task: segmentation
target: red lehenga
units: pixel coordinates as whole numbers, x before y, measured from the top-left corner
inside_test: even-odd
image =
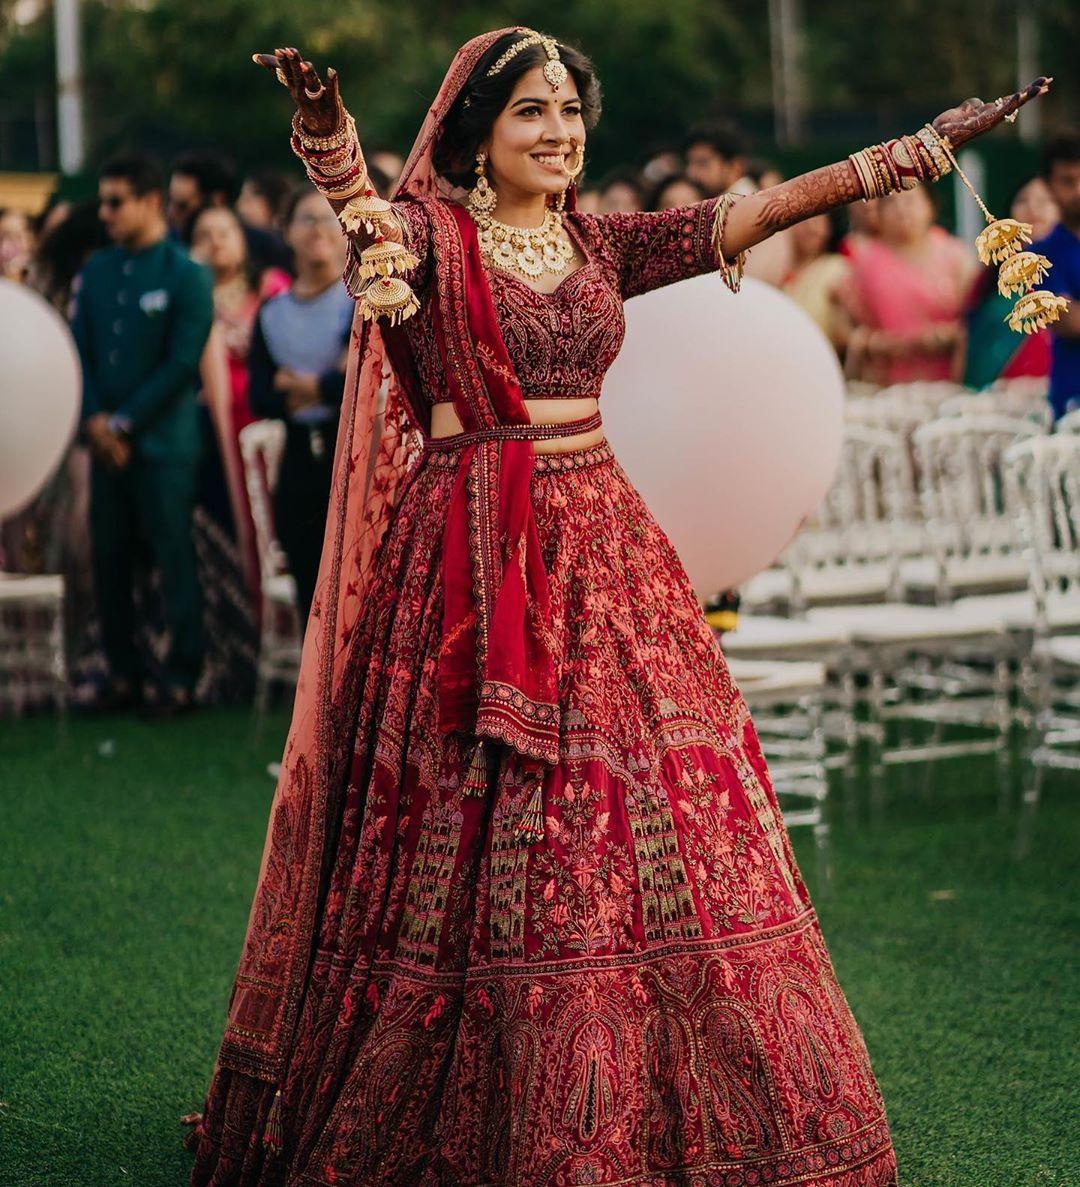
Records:
[[[335,495],[301,686],[224,1041],[191,1146],[196,1152],[192,1187],[571,1187],[751,1187],[760,1183],[876,1187],[897,1183],[885,1111],[861,1036],[837,982],[783,824],[754,728],[677,555],[606,444],[535,457],[531,441],[476,442],[454,450],[415,449],[432,401],[504,380],[526,396],[595,395],[623,340],[623,299],[720,265],[710,235],[716,200],[654,214],[566,215],[566,225],[589,261],[547,295],[494,268],[483,285],[467,217],[439,197],[397,202],[407,243],[422,262],[410,278],[424,306],[394,334],[361,326],[346,395],[391,378],[386,420],[363,530],[346,514],[345,497],[366,467],[364,414],[344,404]],[[469,786],[474,739],[445,723],[454,696],[439,679],[447,654],[449,549],[465,548],[478,581],[475,490],[491,480],[507,502],[524,466],[529,522],[500,546],[526,619],[553,671],[556,754],[536,772],[549,738],[529,707],[534,670],[504,673],[505,717],[485,734],[489,758],[482,787]],[[440,95],[459,81],[499,32],[465,46]],[[486,621],[468,613],[450,633],[507,631],[498,605]],[[531,837],[521,826],[538,797],[541,827]],[[494,339],[477,326],[484,307],[498,319]]]

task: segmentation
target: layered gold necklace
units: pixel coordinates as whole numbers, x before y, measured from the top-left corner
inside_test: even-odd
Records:
[[[559,213],[549,208],[542,224],[536,228],[522,228],[503,223],[487,213],[470,211],[477,226],[481,253],[493,264],[534,280],[549,274],[557,276],[562,274],[574,257],[574,247],[565,235]]]

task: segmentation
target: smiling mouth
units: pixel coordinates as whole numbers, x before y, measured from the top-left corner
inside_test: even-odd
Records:
[[[534,153],[529,156],[544,168],[549,169],[563,171],[563,165],[567,154],[563,153],[546,153],[538,154]]]

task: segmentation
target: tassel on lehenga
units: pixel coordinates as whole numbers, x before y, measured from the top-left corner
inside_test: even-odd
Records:
[[[266,1118],[263,1135],[263,1144],[272,1155],[279,1153],[283,1147],[282,1107],[281,1102],[282,1094],[280,1086],[276,1091]]]
[[[484,739],[477,739],[473,745],[463,785],[463,795],[469,797],[485,797],[487,792],[487,754]]]
[[[527,845],[538,843],[544,838],[543,792],[546,772],[542,769],[531,771],[526,777],[521,810],[515,829],[518,840]],[[462,794],[466,797],[481,798],[487,795],[494,743],[482,738],[474,741],[471,749],[462,787]],[[500,784],[503,773],[516,756],[513,750],[506,748],[500,762]]]
[[[544,839],[543,790],[545,780],[543,771],[533,773],[531,778],[532,786],[524,805],[516,833],[524,843],[532,845]]]

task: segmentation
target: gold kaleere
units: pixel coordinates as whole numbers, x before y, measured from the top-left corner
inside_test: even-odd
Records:
[[[978,194],[956,159],[947,138],[938,136],[938,144],[973,197],[987,221],[987,226],[976,239],[976,250],[983,265],[999,264],[998,290],[1004,297],[1016,292],[1022,293],[1005,320],[1011,329],[1018,333],[1031,334],[1057,321],[1069,305],[1068,299],[1044,290],[1035,290],[1032,286],[1041,282],[1049,272],[1051,265],[1049,259],[1041,254],[1022,250],[1023,244],[1032,242],[1032,225],[1010,218],[995,219]]]
[[[384,277],[373,280],[360,294],[357,299],[361,315],[365,320],[372,321],[384,316],[388,318],[390,326],[396,325],[410,317],[419,310],[420,304],[414,292],[408,283],[398,277]]]
[[[1009,315],[1005,319],[1012,330],[1026,334],[1032,334],[1058,320],[1070,303],[1067,299],[1044,290],[1034,290],[1026,293],[1017,301]]]
[[[362,250],[356,274],[363,280],[380,276],[402,275],[419,264],[419,260],[399,242],[378,237],[372,244]]]
[[[1021,251],[1023,244],[1030,244],[1032,240],[1032,225],[1009,218],[995,220],[986,209],[982,207],[989,224],[976,238],[975,244],[979,259],[984,265],[999,264],[1012,255]]]
[[[999,271],[997,285],[999,293],[1003,296],[1023,293],[1043,280],[1051,268],[1051,263],[1046,256],[1030,251],[1023,251],[1012,255],[1002,262]]]
[[[393,209],[390,202],[378,196],[374,190],[368,189],[349,200],[339,213],[339,219],[346,232],[358,234],[362,229],[371,235],[391,220]]]

